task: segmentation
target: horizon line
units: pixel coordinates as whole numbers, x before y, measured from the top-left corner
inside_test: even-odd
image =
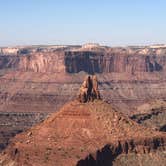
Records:
[[[131,44],[111,44],[113,45],[108,44],[104,44],[99,42],[87,42],[80,44],[81,43],[76,44],[72,43],[74,44],[70,43],[72,44],[12,44],[0,45],[0,48],[5,48],[9,47],[7,48],[22,47],[37,47],[52,46],[82,46],[88,44],[98,44],[100,46],[115,47],[129,47],[140,46],[138,47],[145,46],[145,47],[152,46],[166,46],[166,43],[153,43],[149,44],[151,43],[147,44],[149,43],[145,44],[133,44],[135,43]]]

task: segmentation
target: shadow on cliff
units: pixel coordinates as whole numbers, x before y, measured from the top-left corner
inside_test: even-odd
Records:
[[[154,55],[152,60],[151,58],[150,60],[150,56],[148,56],[145,58],[146,66],[146,71],[154,72],[155,71],[162,71],[163,70],[163,66],[156,61],[156,57]]]
[[[86,158],[79,161],[78,162],[76,166],[112,166],[113,164],[113,162],[118,155],[122,153],[123,150],[121,145],[119,142],[119,146],[117,148],[113,149],[112,149],[110,145],[105,145],[101,150],[101,151],[98,150],[95,155],[94,157],[92,154],[91,154],[86,157]]]
[[[102,73],[103,71],[102,66],[97,59],[93,58],[95,57],[95,54],[91,52],[82,52],[84,53],[78,52],[66,52],[65,55],[65,62],[66,72],[71,73],[80,73],[78,72],[83,71],[90,74],[98,73]]]
[[[160,126],[160,131],[166,132],[166,124],[164,125],[161,127]]]

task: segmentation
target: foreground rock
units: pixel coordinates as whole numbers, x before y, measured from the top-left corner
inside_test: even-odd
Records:
[[[96,166],[100,165],[103,166],[112,165],[114,160],[120,155],[125,154],[145,154],[149,156],[151,154],[155,155],[157,152],[161,152],[165,150],[166,134],[164,133],[155,131],[144,127],[131,120],[115,110],[108,104],[102,101],[97,101],[86,103],[81,103],[77,101],[73,101],[63,106],[60,111],[51,115],[52,116],[42,123],[21,134],[17,135],[11,142],[7,148],[0,156],[0,161],[2,166],[10,165],[15,166],[21,165],[44,166],[52,166],[56,165],[61,166],[71,166],[77,165],[78,166]],[[118,162],[122,162],[120,158]]]

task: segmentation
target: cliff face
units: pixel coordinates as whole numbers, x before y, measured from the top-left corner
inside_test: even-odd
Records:
[[[0,69],[18,69],[19,67],[20,57],[18,56],[0,56]]]
[[[136,72],[153,72],[157,71],[157,72],[166,70],[166,55],[157,55],[153,54],[151,55],[129,54],[121,52],[115,52],[111,51],[107,52],[106,51],[100,52],[96,51],[55,51],[53,52],[45,52],[47,53],[38,52],[25,55],[11,56],[0,56],[0,68],[12,68],[22,71],[29,71],[45,73],[45,72],[60,73],[77,73],[81,71],[84,71],[88,73],[111,73],[115,72],[117,73],[121,73],[125,72],[134,74]]]
[[[117,54],[113,53],[109,53],[89,52],[66,52],[65,55],[65,61],[66,71],[70,73],[77,73],[81,71],[84,71],[90,73],[107,73],[116,72],[120,73],[121,72],[125,72],[134,74],[134,72],[146,72],[161,71],[165,69],[166,61],[166,57],[164,56],[136,55],[130,55],[118,53]]]
[[[54,53],[44,53],[46,54],[40,53],[36,53],[34,54],[21,57],[19,64],[19,70],[27,71],[40,72],[48,72],[63,73],[65,72],[64,59],[64,53],[62,52],[56,52]]]

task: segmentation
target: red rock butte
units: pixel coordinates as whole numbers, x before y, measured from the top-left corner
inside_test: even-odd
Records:
[[[133,121],[115,110],[111,105],[99,100],[95,100],[94,102],[85,103],[81,103],[77,101],[73,101],[66,104],[57,112],[52,114],[51,116],[42,123],[35,126],[23,133],[19,134],[14,138],[12,139],[10,144],[0,156],[0,162],[2,166],[8,165],[17,166],[22,165],[45,166],[51,166],[55,165],[60,166],[75,166],[73,165],[82,166],[96,166],[100,165],[105,166],[111,165],[114,159],[121,154],[128,154],[132,153],[139,154],[145,154],[152,153],[159,150],[161,151],[165,149],[166,135],[165,133],[159,132],[142,126]]]

